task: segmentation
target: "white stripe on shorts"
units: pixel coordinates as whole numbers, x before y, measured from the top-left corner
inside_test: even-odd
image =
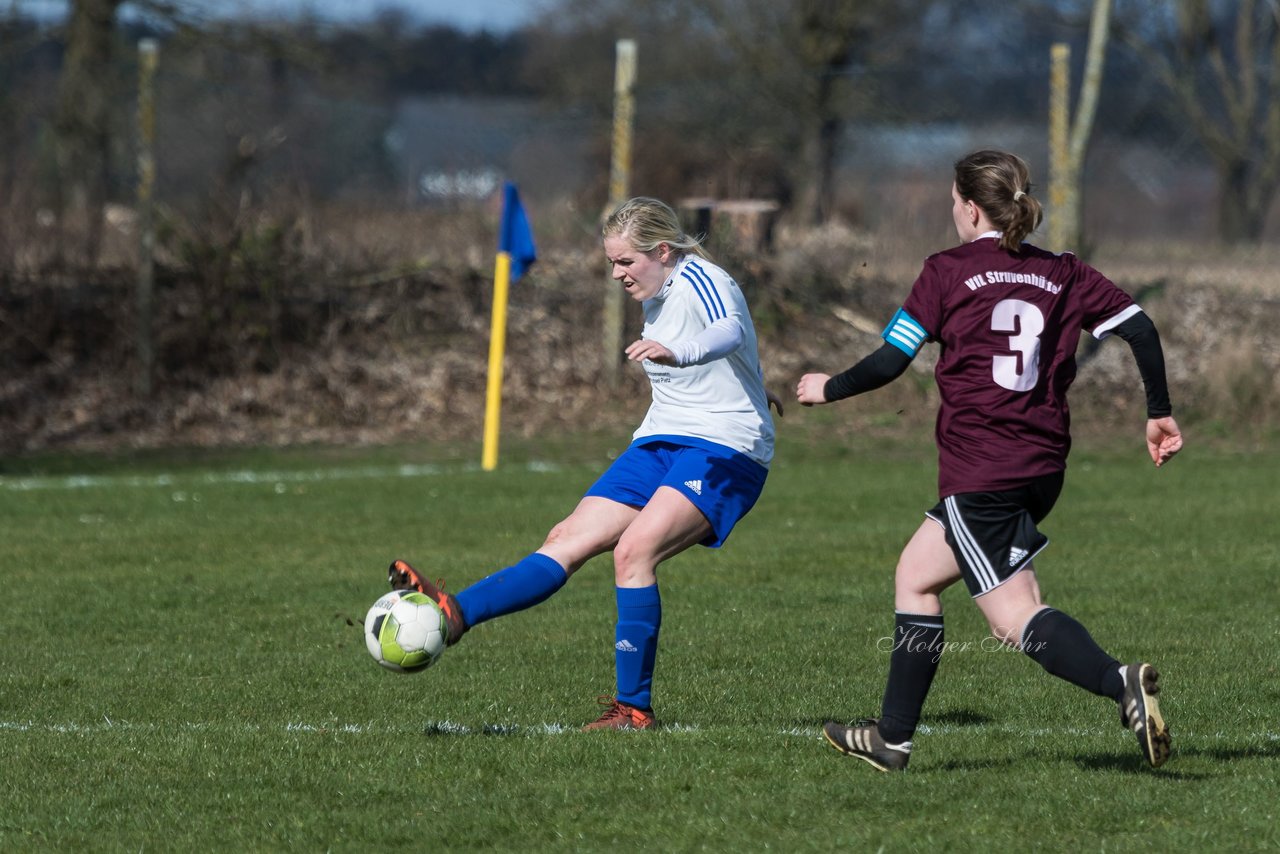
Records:
[[[952,534],[965,557],[966,563],[978,582],[982,592],[987,592],[999,584],[999,580],[985,554],[965,525],[953,495],[943,500],[947,512]]]

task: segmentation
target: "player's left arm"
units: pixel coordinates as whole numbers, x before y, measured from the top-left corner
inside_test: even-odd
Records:
[[[834,376],[823,374],[805,374],[796,389],[799,402],[806,405],[833,402],[871,391],[886,385],[901,375],[913,360],[896,346],[887,342],[879,348],[842,373]]]
[[[803,375],[797,386],[797,398],[802,405],[809,405],[833,402],[874,390],[888,384],[904,373],[929,336],[922,325],[903,308],[896,313],[882,334],[885,344],[836,377],[817,373]]]
[[[1179,427],[1173,418],[1166,375],[1164,355],[1158,331],[1146,313],[1137,312],[1113,328],[1113,332],[1128,344],[1138,366],[1146,394],[1148,419],[1146,427],[1146,441],[1149,454],[1158,468],[1182,450],[1183,440]]]

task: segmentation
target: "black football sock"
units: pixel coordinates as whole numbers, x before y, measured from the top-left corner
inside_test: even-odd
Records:
[[[888,679],[884,695],[878,729],[882,738],[891,745],[909,741],[915,732],[923,705],[938,667],[939,659],[943,650],[943,615],[925,615],[896,612],[895,626]]]
[[[1046,608],[1034,614],[1024,627],[1020,646],[1022,650],[1051,674],[1100,696],[1109,697],[1119,702],[1123,694],[1124,683],[1120,673],[1120,663],[1099,647],[1085,627],[1068,615],[1051,608]]]

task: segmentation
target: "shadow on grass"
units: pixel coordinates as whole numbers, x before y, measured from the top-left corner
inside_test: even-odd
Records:
[[[1272,759],[1280,757],[1280,743],[1273,743],[1265,745],[1204,747],[1196,745],[1189,746],[1183,749],[1178,749],[1175,742],[1176,755],[1188,755],[1212,759],[1218,761],[1234,761],[1250,759]]]
[[[926,764],[918,761],[910,770],[916,773],[922,773],[960,771],[968,772],[1020,767],[1025,765],[1025,757],[1004,756],[1000,757],[990,757],[946,760],[938,763]]]
[[[1218,775],[1201,772],[1178,770],[1176,766],[1178,757],[1186,755],[1188,751],[1177,751],[1171,758],[1174,768],[1167,764],[1159,769],[1151,769],[1142,758],[1132,753],[1115,753],[1083,755],[1075,757],[1076,764],[1084,770],[1111,771],[1134,775],[1146,775],[1173,781],[1197,781],[1211,779]]]
[[[1149,769],[1144,762],[1131,754],[1099,754],[1077,757],[1076,762],[1083,768],[1093,770],[1111,770],[1129,773],[1153,773],[1159,776],[1176,780],[1199,780],[1212,779],[1220,775],[1210,772],[1188,771],[1177,769],[1178,760],[1195,758],[1206,759],[1222,763],[1231,763],[1254,759],[1274,759],[1280,756],[1280,744],[1233,746],[1208,746],[1192,743],[1179,743],[1175,740],[1174,751],[1169,763],[1159,769]],[[1224,767],[1223,771],[1230,772],[1229,768]]]
[[[960,727],[988,725],[994,723],[996,719],[976,711],[960,709],[922,716],[920,723],[921,730],[927,732],[928,727]],[[872,716],[849,717],[843,714],[831,714],[815,719],[792,720],[791,725],[798,727],[816,727],[820,729],[825,722],[832,721],[850,725],[870,718]]]
[[[960,709],[927,715],[922,718],[923,725],[963,727],[968,726],[980,726],[994,723],[996,719],[976,711]]]

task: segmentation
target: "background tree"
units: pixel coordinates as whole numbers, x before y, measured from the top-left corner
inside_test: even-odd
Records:
[[[1072,115],[1068,90],[1054,93],[1065,101],[1056,107],[1062,115],[1051,114],[1051,128],[1057,120],[1062,122],[1060,139],[1050,132],[1051,184],[1050,188],[1051,210],[1050,248],[1056,251],[1071,250],[1084,255],[1082,188],[1081,174],[1091,139],[1100,93],[1107,44],[1109,40],[1111,0],[1094,0],[1089,29],[1089,38],[1078,102]],[[1054,48],[1056,57],[1059,47],[1057,43]]]
[[[57,165],[56,196],[60,224],[72,213],[84,223],[83,240],[80,248],[86,260],[91,263],[97,258],[102,236],[102,211],[107,199],[109,180],[110,129],[115,91],[114,49],[116,40],[116,13],[123,0],[72,0],[67,25],[66,51],[59,83],[54,129]]]
[[[847,111],[839,94],[840,84],[848,79],[856,51],[867,42],[870,28],[865,18],[869,4],[837,0],[804,0],[796,6],[800,39],[800,60],[813,79],[812,92],[813,121],[815,129],[812,204],[810,220],[815,224],[823,224],[833,210],[835,169]]]
[[[781,32],[795,31],[795,49],[781,51],[774,61],[793,55],[804,83],[800,90],[802,108],[796,111],[794,98],[779,102],[778,108],[809,127],[810,173],[810,220],[814,225],[826,222],[835,209],[837,167],[847,124],[854,116],[870,114],[869,106],[880,93],[876,90],[881,79],[869,72],[873,68],[883,69],[887,76],[912,44],[914,29],[901,26],[905,21],[920,18],[928,4],[917,2],[868,2],[864,0],[804,0],[795,4],[782,4],[788,15]]]
[[[791,192],[782,152],[795,151],[798,139],[789,129],[782,129],[758,93],[752,92],[752,68],[739,66],[703,0],[684,2],[677,0],[567,0],[561,12],[543,17],[531,38],[524,77],[535,82],[546,104],[554,110],[568,110],[591,116],[600,127],[608,129],[612,107],[612,86],[614,67],[614,45],[618,38],[634,38],[638,48],[638,80],[636,88],[636,141],[632,180],[634,190],[675,200],[690,195],[726,196],[759,195],[788,198]],[[592,144],[599,180],[584,189],[595,206],[604,202],[609,140],[604,134]]]
[[[639,49],[637,183],[660,195],[670,186],[685,194],[692,187],[705,188],[708,195],[766,196],[787,202],[803,194],[811,221],[822,222],[834,211],[836,176],[847,124],[852,116],[870,116],[877,106],[894,100],[881,90],[909,63],[918,29],[901,25],[936,5],[928,0],[803,0],[794,4],[761,0],[569,0],[538,24],[538,34],[530,40],[528,74],[554,102],[589,104],[591,110],[607,116],[607,89],[596,84],[612,75],[611,47],[618,37],[636,38]]]
[[[1172,95],[1173,102],[1212,159],[1218,176],[1217,228],[1219,238],[1228,244],[1255,243],[1261,239],[1267,215],[1280,182],[1280,10],[1271,0],[1207,0],[1133,0],[1119,8],[1117,32],[1138,52]]]

